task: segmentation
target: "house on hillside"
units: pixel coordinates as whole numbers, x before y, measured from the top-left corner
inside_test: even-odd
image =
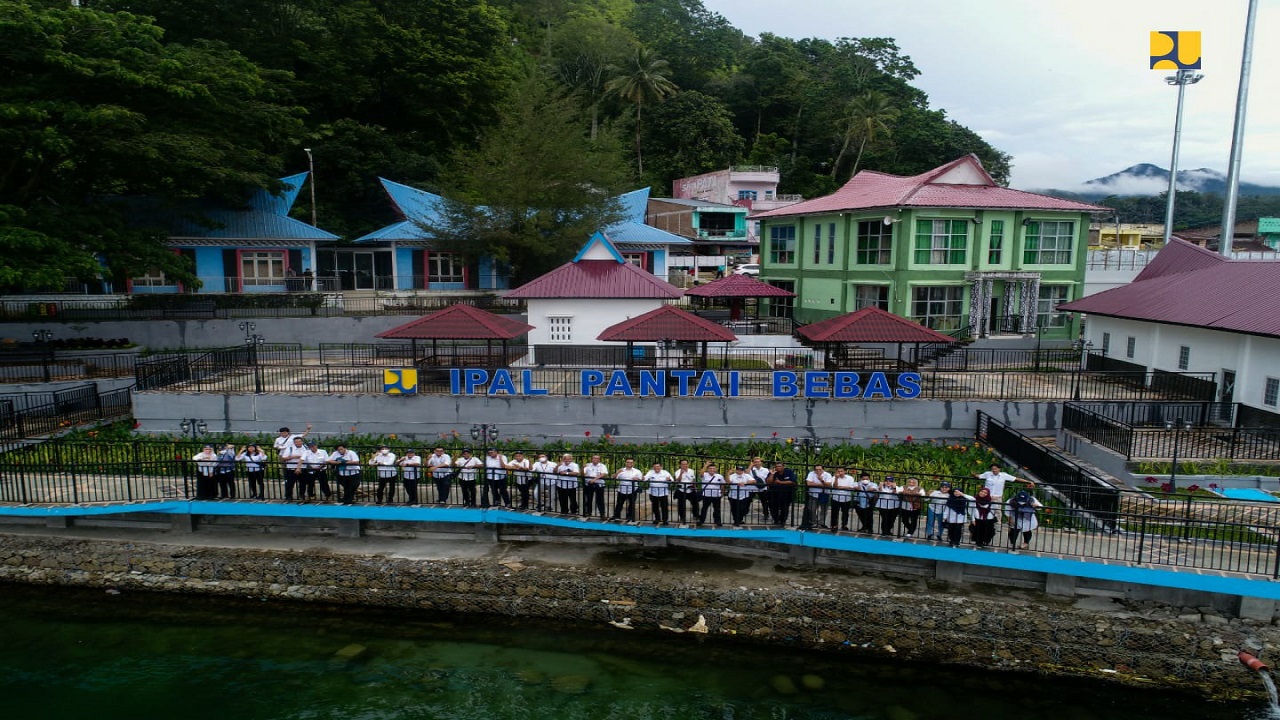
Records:
[[[1237,423],[1249,426],[1280,426],[1280,262],[1273,260],[1233,260],[1174,237],[1144,269],[1132,283],[1063,305],[1063,310],[1087,314],[1085,337],[1093,346],[1095,369],[1205,373],[1214,374],[1220,402],[1243,404]]]
[[[625,260],[661,278],[666,278],[670,268],[670,259],[673,254],[685,254],[691,252],[692,243],[690,239],[647,223],[646,214],[650,201],[650,189],[647,187],[620,195],[616,198],[621,207],[623,219],[603,229],[605,233]]]
[[[168,236],[167,245],[175,252],[189,257],[201,282],[200,293],[247,293],[282,292],[306,289],[306,273],[314,270],[318,249],[338,239],[336,235],[292,218],[288,214],[307,178],[307,172],[281,179],[285,190],[277,196],[261,189],[253,191],[242,208],[207,202],[197,202],[176,208],[161,210],[144,203],[134,205],[136,224],[159,227]],[[180,293],[185,288],[157,268],[150,268],[127,279],[127,292],[135,294]]]
[[[796,293],[794,316],[797,321],[814,322],[866,307],[878,307],[945,333],[978,336],[1043,333],[1044,338],[1075,338],[1079,324],[1057,306],[1082,296],[1090,214],[1109,211],[1099,206],[1000,187],[987,173],[976,156],[968,155],[919,175],[907,177],[863,170],[833,194],[751,216],[761,222],[761,279]],[[774,312],[791,313],[791,308],[779,307]]]

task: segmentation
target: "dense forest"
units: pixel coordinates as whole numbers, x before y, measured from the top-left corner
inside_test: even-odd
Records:
[[[1175,197],[1174,231],[1216,225],[1222,222],[1224,199],[1221,195],[1182,190]],[[1096,203],[1115,211],[1123,222],[1163,224],[1166,212],[1166,194],[1149,196],[1110,196]],[[1280,217],[1280,196],[1270,195],[1240,196],[1237,201],[1237,220],[1241,222],[1255,220],[1261,217]]]
[[[117,197],[142,196],[169,202],[202,197],[242,198],[247,187],[273,187],[274,179],[307,168],[306,148],[313,152],[320,226],[350,239],[392,219],[377,176],[435,191],[458,201],[440,237],[460,236],[512,263],[522,277],[559,262],[582,240],[582,228],[611,217],[608,195],[648,185],[668,194],[672,179],[737,164],[776,165],[783,171],[780,192],[816,196],[832,191],[860,168],[911,174],[975,152],[998,182],[1008,181],[1010,158],[934,107],[912,81],[919,72],[891,38],[791,39],[768,34],[750,38],[696,0],[81,0],[0,0],[0,235],[0,286],[58,286],[66,275],[96,275],[105,262],[115,274],[153,265],[184,278],[183,258],[164,251],[161,240],[127,222]],[[482,218],[465,210],[475,204],[493,210]]]

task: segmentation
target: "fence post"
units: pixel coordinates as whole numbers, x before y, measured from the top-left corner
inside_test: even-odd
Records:
[[[330,382],[330,366],[326,365],[325,368],[325,381],[326,393],[332,393]]]
[[[1275,559],[1273,567],[1273,579],[1280,579],[1280,538],[1278,538],[1276,544],[1276,550]]]
[[[1142,565],[1143,559],[1146,529],[1147,519],[1147,514],[1142,514],[1139,531],[1137,564]],[[1278,544],[1278,550],[1277,559],[1278,567],[1280,567],[1280,544]]]
[[[1189,540],[1189,534],[1191,523],[1192,495],[1188,493],[1185,505],[1185,517],[1182,538],[1184,542]]]

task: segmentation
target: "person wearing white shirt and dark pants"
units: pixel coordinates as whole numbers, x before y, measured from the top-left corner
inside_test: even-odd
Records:
[[[688,460],[681,460],[677,468],[673,473],[673,497],[675,501],[678,521],[682,525],[687,523],[686,506],[691,506],[692,514],[695,519],[699,514],[697,487],[697,474],[690,466]]]
[[[244,447],[236,457],[236,461],[245,463],[245,471],[248,484],[250,499],[265,499],[265,484],[264,479],[267,456],[261,450],[258,445],[251,444]]]
[[[418,493],[418,487],[421,474],[422,459],[411,449],[407,449],[403,457],[397,463],[402,469],[402,480],[406,495],[406,503],[412,505],[419,504]]]
[[[673,479],[671,474],[664,469],[660,463],[655,463],[650,471],[644,475],[644,479],[648,486],[648,492],[650,499],[654,525],[667,525],[669,520],[669,496]]]
[[[606,518],[605,511],[605,483],[608,472],[607,466],[602,463],[600,455],[593,455],[589,463],[582,468],[584,480],[583,493],[583,514],[588,517],[595,513],[602,519]]]
[[[218,499],[235,499],[236,495],[235,484],[236,453],[235,446],[227,442],[218,453],[217,467],[215,477],[217,488]]]
[[[539,455],[537,460],[532,466],[533,480],[536,484],[536,510],[539,512],[553,510],[555,506],[554,496],[557,488],[556,464],[552,462],[544,455]]]
[[[893,536],[896,532],[896,526],[901,505],[897,487],[892,476],[888,476],[881,484],[879,493],[876,500],[876,508],[880,516],[880,535],[885,536]]]
[[[389,504],[394,502],[394,492],[397,481],[396,456],[387,445],[382,445],[374,456],[369,460],[369,464],[375,467],[377,482],[375,497],[377,503],[381,504],[385,502]]]
[[[485,483],[481,496],[481,507],[490,507],[490,493],[492,493],[492,504],[496,506],[511,507],[511,500],[507,477],[507,469],[509,465],[507,458],[499,453],[496,448],[489,448],[484,459],[485,471]]]
[[[816,465],[806,478],[806,501],[799,530],[807,530],[827,527],[827,507],[830,500],[830,489],[833,483],[833,478],[822,466]]]
[[[617,486],[617,496],[611,519],[615,521],[620,520],[622,511],[625,505],[626,511],[626,521],[635,522],[636,495],[638,491],[640,482],[643,478],[643,473],[636,467],[633,459],[628,458],[624,462],[624,468],[618,471],[615,477],[618,481]]]
[[[344,445],[339,445],[327,460],[328,464],[336,468],[338,482],[342,492],[341,499],[341,505],[353,505],[360,482],[361,469],[359,455]]]
[[[312,442],[308,444],[307,449],[297,460],[297,468],[301,476],[301,482],[299,492],[299,499],[316,499],[316,485],[319,484],[323,499],[329,500],[332,495],[327,473],[329,454],[319,448],[317,443]]]
[[[531,478],[530,473],[531,463],[522,452],[516,451],[507,465],[512,472],[520,498],[520,510],[527,510],[530,504]]]
[[[205,445],[201,452],[192,457],[196,464],[196,485],[195,500],[209,500],[216,499],[216,482],[215,477],[217,470],[218,456],[211,445]]]
[[[850,531],[850,514],[853,498],[853,492],[857,485],[857,480],[843,468],[837,468],[833,475],[830,497],[832,509],[831,525],[833,530]]]
[[[557,495],[560,514],[579,514],[578,497],[578,489],[581,473],[579,465],[573,461],[573,456],[565,453],[556,469],[557,481]]]
[[[455,464],[459,468],[458,475],[458,483],[465,507],[476,507],[476,492],[478,469],[484,466],[479,458],[473,456],[471,450],[465,448]]]
[[[700,500],[701,505],[696,523],[700,526],[705,523],[708,510],[712,510],[712,517],[714,525],[719,528],[722,524],[721,507],[721,500],[726,479],[719,473],[716,464],[709,463],[704,467],[701,477]]]
[[[427,459],[426,463],[428,467],[432,468],[431,472],[437,492],[437,504],[444,504],[448,502],[451,488],[452,460],[442,447],[437,447]]]
[[[744,519],[749,515],[753,497],[759,490],[755,477],[747,471],[746,466],[738,466],[735,472],[728,477],[728,497],[732,523],[734,527],[742,527]]]

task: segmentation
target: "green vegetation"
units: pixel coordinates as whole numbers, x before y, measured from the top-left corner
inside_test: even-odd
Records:
[[[1183,461],[1178,464],[1178,475],[1245,476],[1280,477],[1280,464],[1239,462],[1231,459],[1221,458],[1213,461]],[[1173,466],[1171,462],[1150,461],[1137,464],[1136,474],[1147,475],[1169,475]]]

